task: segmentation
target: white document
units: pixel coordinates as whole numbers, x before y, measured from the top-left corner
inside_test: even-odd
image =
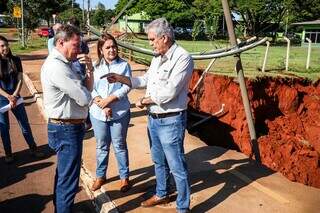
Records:
[[[7,105],[6,105],[0,108],[0,113],[3,113],[9,111],[11,109],[11,105],[9,104]],[[22,103],[23,103],[23,99],[21,96],[17,101],[16,106],[17,106]]]

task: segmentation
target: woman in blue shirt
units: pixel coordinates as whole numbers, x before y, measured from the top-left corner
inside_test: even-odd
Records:
[[[31,155],[37,157],[43,157],[43,153],[37,151],[37,146],[34,140],[25,109],[24,105],[23,103],[19,104],[17,102],[20,97],[20,92],[22,84],[22,66],[20,58],[16,56],[12,55],[9,45],[8,40],[4,37],[0,35],[0,108],[10,104],[12,112],[16,118],[18,122],[24,137],[31,151]],[[11,163],[14,159],[12,153],[11,143],[9,131],[9,120],[8,111],[0,113],[0,128],[1,136],[5,153],[5,163]]]
[[[90,117],[96,140],[96,156],[97,160],[96,179],[91,188],[94,191],[100,188],[106,181],[106,174],[110,149],[110,144],[112,143],[118,164],[119,173],[121,181],[120,184],[120,191],[125,192],[130,189],[129,176],[129,164],[127,144],[126,143],[127,131],[130,119],[130,104],[127,95],[130,90],[129,86],[119,83],[108,83],[106,78],[101,78],[101,76],[111,73],[116,73],[130,77],[131,75],[131,69],[128,63],[118,56],[118,47],[116,41],[112,35],[106,33],[99,39],[97,47],[98,59],[95,64],[94,77],[94,85],[92,94],[93,102],[90,108]]]

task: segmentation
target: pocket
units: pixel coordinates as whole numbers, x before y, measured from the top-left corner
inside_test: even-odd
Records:
[[[48,124],[48,143],[49,147],[55,151],[56,153],[59,149],[59,140],[58,135],[59,137],[58,131],[55,127],[54,125],[50,124]]]

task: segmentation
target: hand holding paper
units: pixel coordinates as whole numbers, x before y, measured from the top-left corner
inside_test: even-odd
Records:
[[[0,113],[3,113],[9,111],[11,109],[11,105],[9,104],[6,105],[0,108]],[[17,106],[22,103],[23,103],[23,98],[21,97],[17,100],[16,105]]]

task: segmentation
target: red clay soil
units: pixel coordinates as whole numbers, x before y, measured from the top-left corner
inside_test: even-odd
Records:
[[[305,79],[291,78],[278,78],[264,77],[256,79],[246,80],[247,88],[254,119],[258,140],[258,145],[262,163],[271,169],[280,172],[285,176],[292,181],[296,181],[304,184],[320,188],[320,79],[315,84]],[[241,96],[240,89],[238,83],[232,78],[208,74],[203,81],[192,95],[189,104],[190,107],[198,111],[212,114],[218,111],[223,102],[225,105],[225,115],[221,117],[217,120],[222,128],[211,128],[209,134],[214,135],[211,140],[216,141],[222,141],[225,143],[233,143],[240,151],[249,156],[253,155],[250,143],[250,137]],[[190,86],[191,90],[201,75],[201,71],[195,71]]]

